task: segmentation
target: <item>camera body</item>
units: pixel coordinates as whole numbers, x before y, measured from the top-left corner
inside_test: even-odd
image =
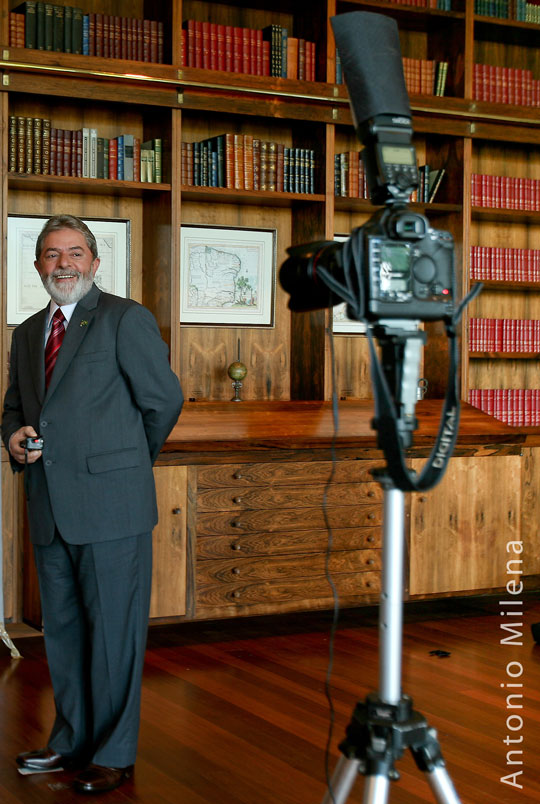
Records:
[[[448,232],[431,228],[428,221],[423,215],[402,209],[392,208],[371,219],[363,228],[364,253],[363,257],[366,307],[364,317],[368,320],[376,321],[381,318],[417,319],[426,321],[440,319],[452,312],[454,303],[454,247],[452,235]]]
[[[44,445],[44,439],[40,436],[36,436],[34,437],[27,437],[24,442],[25,446],[25,449],[29,451],[34,450],[42,450]]]

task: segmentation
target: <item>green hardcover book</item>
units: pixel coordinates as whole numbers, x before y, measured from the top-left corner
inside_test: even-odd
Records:
[[[58,52],[63,52],[64,42],[64,10],[63,6],[53,5],[53,51]]]
[[[64,18],[63,41],[63,52],[68,53],[72,53],[72,32],[73,10],[72,6],[64,6]]]
[[[74,54],[82,54],[83,50],[83,21],[84,13],[82,8],[77,7],[73,7],[72,12],[72,37],[71,52]]]
[[[45,51],[53,51],[53,4],[49,3],[44,4],[45,10],[44,29]]]
[[[45,3],[40,1],[36,2],[36,48],[40,50],[45,50]]]

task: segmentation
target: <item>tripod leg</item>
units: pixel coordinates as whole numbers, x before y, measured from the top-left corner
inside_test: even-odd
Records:
[[[437,804],[460,804],[460,800],[449,775],[445,767],[438,767],[427,773],[427,778],[435,797]]]
[[[330,787],[327,791],[323,800],[322,804],[344,804],[358,776],[359,760],[355,759],[348,759],[342,754],[339,759],[333,774]]]
[[[382,775],[374,775],[372,776],[366,776],[364,791],[363,804],[384,804],[388,801],[390,782],[388,776]]]

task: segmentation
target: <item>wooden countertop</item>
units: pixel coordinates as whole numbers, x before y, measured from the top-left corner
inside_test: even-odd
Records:
[[[163,447],[162,456],[167,463],[167,453],[198,453],[254,451],[331,450],[334,439],[334,428],[331,402],[295,401],[251,402],[206,402],[186,403],[177,424]],[[540,445],[540,428],[511,428],[466,403],[462,403],[458,443],[457,447],[477,447],[505,445]],[[371,400],[341,401],[338,406],[339,423],[334,447],[340,450],[353,448],[374,450],[377,446],[376,435],[370,424],[374,411]],[[418,430],[414,433],[412,453],[422,454],[432,446],[438,429],[442,402],[438,400],[425,400],[417,404]]]

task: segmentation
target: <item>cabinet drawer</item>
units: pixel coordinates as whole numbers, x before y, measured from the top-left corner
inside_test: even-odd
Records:
[[[200,467],[197,474],[199,488],[213,488],[258,485],[265,486],[270,484],[289,486],[297,484],[303,485],[307,483],[326,484],[332,471],[332,464],[328,461],[315,461],[313,462],[297,462],[238,464],[220,465]],[[337,461],[334,472],[334,481],[338,483],[373,482],[370,470],[383,465],[381,461],[351,461]]]
[[[197,510],[201,512],[249,509],[268,509],[322,506],[326,491],[326,486],[322,484],[318,485],[312,485],[288,487],[280,485],[276,486],[261,486],[234,488],[199,490],[197,497]],[[382,488],[374,482],[367,483],[352,483],[332,484],[326,493],[328,505],[333,506],[380,502],[382,498]]]
[[[270,580],[263,582],[241,582],[211,585],[198,589],[196,595],[196,610],[202,617],[223,614],[247,614],[255,608],[261,613],[283,610],[331,607],[333,599],[331,590],[326,577],[320,576],[311,578],[301,578],[286,580]],[[365,601],[366,596],[372,596],[380,591],[380,573],[375,572],[337,574],[333,579],[341,602],[351,605]]]
[[[288,532],[238,534],[234,536],[203,536],[197,539],[197,560],[204,559],[272,555],[280,555],[312,552],[317,553],[326,551],[328,543],[328,532],[324,529],[305,531],[286,531]],[[347,550],[373,548],[380,548],[382,539],[380,527],[364,528],[335,528],[332,533],[332,550]]]
[[[238,535],[244,532],[276,532],[280,531],[322,529],[327,527],[322,507],[310,508],[275,510],[245,510],[234,513],[229,512],[201,513],[197,515],[197,535]],[[351,528],[380,525],[382,521],[382,505],[354,505],[328,508],[327,513],[330,526],[337,528]]]
[[[242,558],[238,561],[231,559],[199,562],[197,566],[197,586],[202,589],[217,583],[247,582],[324,576],[325,572],[326,556],[321,554],[318,555],[300,555],[288,557],[258,558]],[[381,571],[381,552],[377,550],[348,550],[331,553],[329,564],[331,574],[372,571]]]

